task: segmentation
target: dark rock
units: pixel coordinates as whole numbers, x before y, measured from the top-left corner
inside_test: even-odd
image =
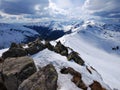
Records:
[[[76,85],[77,86],[82,89],[85,90],[87,90],[87,86],[85,84],[82,80],[81,74],[80,73],[76,73],[73,77],[72,79],[72,83],[73,81]]]
[[[119,50],[119,46],[115,46],[117,47],[113,47],[112,50]]]
[[[35,39],[35,41],[28,44],[29,48],[24,49],[26,50],[28,54],[32,55],[35,54],[40,51],[44,49],[45,49],[45,44],[44,46],[38,38],[36,41]]]
[[[4,82],[2,76],[2,72],[0,70],[0,90],[7,90],[7,89],[4,84]]]
[[[61,69],[61,71],[59,71],[63,74],[67,74],[70,73],[71,75],[75,75],[76,73],[76,72],[73,68],[70,67],[66,68]]]
[[[54,50],[54,46],[51,45],[49,41],[46,41],[45,44],[46,48],[47,48],[52,51]]]
[[[1,56],[0,58],[0,63],[3,63],[4,61],[4,60]]]
[[[78,54],[78,53],[74,51],[70,53],[67,57],[69,61],[72,60],[74,60],[77,64],[82,65],[84,65],[84,61],[82,59]]]
[[[34,73],[36,72],[36,68],[34,63],[32,59],[26,56],[26,57],[11,58],[6,59],[4,62],[3,66],[2,66],[3,68],[2,73],[4,81],[4,84],[7,89],[8,90],[17,90],[19,85],[20,83],[21,85],[21,81],[22,82]]]
[[[9,49],[16,48],[18,48],[18,45],[17,44],[13,42],[12,44],[11,42],[11,45]]]
[[[100,83],[96,81],[95,81],[89,86],[91,89],[92,90],[106,90],[106,89],[102,87]]]
[[[35,41],[28,43],[29,48],[30,47],[37,46],[43,46],[43,44],[42,44],[40,39],[38,37]]]
[[[26,53],[25,49],[21,48],[12,48],[2,54],[2,58],[7,59],[5,58],[12,57],[19,57],[26,56],[27,55],[27,51]]]
[[[86,69],[91,75],[92,73],[92,72],[86,65]]]
[[[22,45],[23,44],[17,44],[13,42],[12,44],[11,42],[11,45],[9,49],[12,49],[15,48],[13,49],[18,48],[23,48]]]
[[[27,79],[20,85],[18,90],[57,90],[57,83],[58,75],[53,65],[50,64],[44,67],[39,71],[37,72]]]
[[[7,51],[2,54],[2,58],[5,59],[9,57],[17,57],[26,56],[27,54],[27,53],[24,48],[23,48],[21,44],[12,43],[8,51]]]
[[[63,46],[65,45],[62,45],[60,41],[58,42],[57,43],[54,49],[55,51],[56,52],[64,56],[67,56],[68,55],[68,51],[67,47]]]
[[[26,52],[31,55],[35,54],[39,52],[39,50],[35,45],[34,47],[30,47],[25,49]]]
[[[82,80],[82,78],[81,74],[73,69],[74,68],[69,67],[67,68],[65,68],[61,69],[61,73],[65,74],[69,74],[68,73],[72,75],[74,77],[70,80],[76,84],[76,86],[77,86],[82,89],[85,90],[87,90],[87,86],[85,84]]]

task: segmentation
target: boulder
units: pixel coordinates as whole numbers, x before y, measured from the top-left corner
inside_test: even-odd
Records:
[[[2,75],[2,72],[0,70],[0,90],[7,90],[6,85],[5,87],[4,83]]]
[[[27,44],[29,45],[27,46],[31,47],[36,46],[40,46],[44,47],[44,45],[42,44],[40,39],[39,38],[34,41]]]
[[[34,62],[32,61],[34,60],[26,56],[25,57],[11,58],[9,58],[5,60],[3,65],[2,68],[2,73],[4,81],[4,84],[7,89],[8,90],[17,90],[19,85],[26,79],[34,73],[36,72],[36,68]]]
[[[57,83],[58,75],[53,65],[50,64],[44,67],[40,70],[27,79],[20,85],[18,90],[57,90]]]
[[[18,48],[18,45],[17,44],[13,42],[12,44],[11,42],[11,45],[9,49],[16,48]]]
[[[35,41],[28,44],[29,48],[24,49],[26,50],[28,54],[32,55],[35,54],[40,51],[44,49],[45,49],[45,44],[44,46],[38,38],[36,41],[35,39]]]
[[[69,67],[67,68],[60,69],[62,70],[60,72],[63,74],[70,74],[74,77],[71,79],[72,82],[76,84],[76,86],[77,86],[82,89],[85,90],[87,90],[87,86],[85,84],[82,80],[82,78],[81,74],[73,69],[74,68]],[[96,90],[97,90],[97,89],[96,88]]]
[[[25,49],[21,48],[12,48],[2,54],[2,58],[7,59],[5,58],[12,57],[19,57],[26,56],[27,55],[27,51],[26,53]]]
[[[89,86],[91,89],[92,90],[106,90],[106,89],[102,87],[100,83],[96,81],[95,81]]]
[[[70,62],[70,60],[74,60],[77,64],[82,65],[84,65],[84,62],[77,52],[73,51],[67,56],[67,58]]]
[[[4,63],[0,63],[0,90],[7,90],[4,84],[4,81],[2,71],[2,64]]]
[[[54,48],[55,52],[56,52],[64,56],[67,56],[68,55],[68,51],[67,47],[63,46],[65,45],[62,45],[60,41],[58,42],[57,42],[56,46]]]
[[[13,42],[12,44],[11,42],[11,45],[9,49],[18,48],[23,48],[21,44],[17,44]]]
[[[0,63],[3,63],[4,61],[4,60],[1,56],[0,58]]]
[[[39,51],[37,47],[35,46],[27,48],[25,50],[28,54],[32,55],[38,53]]]
[[[51,45],[49,41],[46,41],[45,44],[46,48],[47,48],[52,51],[54,50],[54,46]]]
[[[9,57],[20,57],[28,55],[27,54],[27,53],[24,48],[23,48],[21,44],[12,43],[8,51],[7,51],[2,54],[2,58],[5,59]]]

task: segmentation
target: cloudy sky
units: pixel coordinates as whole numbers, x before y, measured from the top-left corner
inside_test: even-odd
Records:
[[[61,19],[80,18],[85,18],[90,17],[90,15],[99,17],[104,18],[116,18],[114,19],[120,18],[120,0],[0,0],[0,22],[7,21],[5,22],[14,21],[33,21],[33,19],[35,20],[46,19],[57,18]]]

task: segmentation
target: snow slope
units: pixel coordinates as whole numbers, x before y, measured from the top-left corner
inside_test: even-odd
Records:
[[[81,29],[76,32],[70,35],[67,35],[57,40],[60,40],[65,46],[69,46],[70,47],[74,50],[78,52],[79,52],[80,56],[86,61],[86,63],[94,67],[100,74],[105,82],[106,83],[113,89],[117,89],[120,90],[120,69],[119,71],[120,63],[120,55],[119,57],[120,52],[119,50],[117,51],[113,51],[111,50],[111,46],[119,44],[120,46],[120,42],[118,41],[112,41],[108,39],[110,38],[106,39],[103,39],[103,37],[100,37],[100,33],[99,35],[92,32],[94,31],[89,31],[89,28],[88,30],[86,29]],[[92,30],[94,30],[93,28]]]
[[[92,75],[91,76],[85,68],[85,67],[80,66],[77,64],[73,62],[68,62],[65,57],[62,56],[46,49],[32,56],[35,61],[35,62],[38,67],[42,67],[50,63],[52,63],[56,68],[58,73],[59,73],[58,82],[58,90],[80,90],[69,80],[73,77],[70,75],[64,75],[59,72],[60,70],[63,67],[71,67],[82,74],[83,78],[82,78],[87,85],[91,84],[93,81],[94,80],[98,80],[103,86],[107,87],[106,85],[107,83],[113,90],[116,89],[120,90],[120,72],[119,68],[120,64],[120,49],[116,50],[113,50],[111,49],[117,46],[120,47],[120,25],[118,24],[109,24],[98,22],[92,21],[80,22],[82,21],[78,22],[63,23],[63,26],[60,25],[62,24],[58,22],[56,23],[52,22],[44,23],[38,23],[38,25],[45,25],[53,28],[53,30],[56,30],[56,28],[63,29],[67,32],[67,31],[71,30],[72,32],[72,34],[70,34],[66,35],[56,41],[60,40],[65,46],[71,47],[74,51],[77,51],[86,63],[87,67],[91,66],[95,68],[98,72],[99,73],[92,71],[94,74]],[[11,34],[8,29],[9,25],[5,27],[5,30],[7,31],[4,31],[0,28],[2,38],[4,35],[4,38],[0,39],[0,41],[5,39],[6,42],[11,42],[9,39]],[[20,38],[19,39],[17,33],[15,36],[13,35],[14,39],[20,40],[24,40],[24,36],[20,36]],[[0,55],[3,51],[4,53],[4,50],[0,50]],[[33,31],[30,35],[30,37],[32,33],[38,34],[37,33]],[[23,26],[22,30],[26,30],[25,26],[24,28]],[[55,42],[53,42],[51,43],[55,45]],[[32,29],[27,29],[28,31]],[[2,45],[6,45],[8,44],[4,44]],[[5,34],[7,37],[6,39]],[[106,83],[105,85],[104,81]],[[0,44],[1,46],[1,42]],[[103,77],[103,81],[102,79]]]
[[[21,25],[16,24],[12,24],[0,23],[0,48],[4,48],[9,47],[12,42],[20,43],[29,41],[30,40],[37,37],[38,35],[39,34],[31,29],[26,28]]]
[[[56,53],[52,51],[50,51],[47,49],[44,50],[32,56],[33,60],[34,59],[37,66],[40,67],[46,66],[46,65],[51,63],[52,64],[54,65],[58,73],[58,90],[82,90],[76,86],[73,82],[71,82],[72,77],[69,73],[68,75],[62,74],[60,73],[60,69],[62,69],[64,67],[71,67],[75,69],[76,71],[80,72],[82,76],[82,80],[84,81],[87,86],[88,86],[93,83],[93,80],[97,81],[101,83],[103,87],[105,87],[109,90],[111,89],[103,82],[103,81],[101,77],[98,72],[97,72],[93,70],[92,71],[91,69],[92,73],[91,75],[87,70],[85,66],[81,66],[77,64],[74,62],[72,62],[68,61],[66,57]],[[90,68],[89,64],[88,66],[87,64],[88,68]]]

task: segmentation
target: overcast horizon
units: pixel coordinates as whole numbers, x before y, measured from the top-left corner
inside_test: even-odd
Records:
[[[65,1],[57,0],[34,0],[36,1],[30,0],[0,0],[0,22],[16,22],[21,21],[25,22],[30,21],[38,21],[42,19],[77,19],[81,18],[85,19],[94,18],[103,18],[112,19],[112,18],[116,19],[120,19],[120,9],[119,11],[120,5],[120,0],[85,0],[63,0]]]

